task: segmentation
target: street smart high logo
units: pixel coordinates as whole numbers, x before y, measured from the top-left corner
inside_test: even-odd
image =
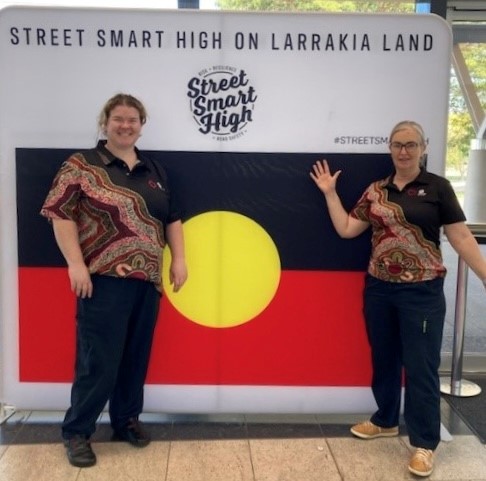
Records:
[[[232,140],[241,137],[246,131],[247,125],[253,121],[254,108],[257,97],[256,92],[249,79],[245,70],[227,66],[214,66],[203,70],[189,80],[187,95],[190,100],[190,106],[193,116],[199,127],[201,134],[212,135],[214,139],[222,141]]]

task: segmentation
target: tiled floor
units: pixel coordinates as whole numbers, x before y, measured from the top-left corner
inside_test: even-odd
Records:
[[[418,479],[406,470],[410,449],[403,427],[401,437],[366,441],[353,438],[349,433],[350,424],[368,418],[362,415],[228,415],[172,416],[157,414],[144,414],[143,419],[152,434],[153,442],[144,449],[134,448],[125,443],[110,442],[111,431],[103,416],[93,439],[93,447],[99,460],[95,467],[80,469],[70,466],[59,438],[62,412],[16,412],[0,426],[0,481],[296,481],[396,481]],[[442,401],[443,440],[437,451],[435,470],[429,480],[434,481],[486,481],[486,449],[449,407],[447,403]]]

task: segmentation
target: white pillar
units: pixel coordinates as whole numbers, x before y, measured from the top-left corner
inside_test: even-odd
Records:
[[[486,223],[486,139],[474,139],[471,143],[467,172],[465,193],[464,202],[464,210],[468,223]]]

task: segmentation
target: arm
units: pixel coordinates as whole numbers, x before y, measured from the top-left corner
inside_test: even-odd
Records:
[[[68,265],[68,274],[70,279],[71,289],[80,298],[91,297],[93,288],[90,275],[82,254],[79,242],[77,226],[74,221],[63,219],[52,219],[55,238],[58,245]]]
[[[311,177],[325,196],[330,216],[335,229],[342,238],[352,238],[357,236],[363,232],[369,227],[369,223],[362,221],[351,216],[346,212],[336,191],[336,183],[341,172],[340,170],[331,175],[327,160],[318,161],[314,164],[313,169],[310,173]]]
[[[185,259],[184,239],[182,225],[180,219],[167,225],[166,230],[167,242],[171,251],[171,264],[169,274],[170,283],[173,284],[174,293],[178,291],[186,281],[188,274]]]
[[[464,222],[459,222],[452,224],[444,225],[444,232],[451,245],[457,253],[482,281],[486,289],[486,260],[483,256],[476,240],[467,226]]]

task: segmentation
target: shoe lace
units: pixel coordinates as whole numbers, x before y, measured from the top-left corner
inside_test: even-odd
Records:
[[[90,448],[90,441],[83,437],[78,436],[71,439],[70,443],[73,450],[78,452],[81,451],[89,450]]]
[[[431,459],[433,452],[433,451],[428,449],[422,448],[417,448],[415,453],[415,457],[424,462],[429,463]]]

